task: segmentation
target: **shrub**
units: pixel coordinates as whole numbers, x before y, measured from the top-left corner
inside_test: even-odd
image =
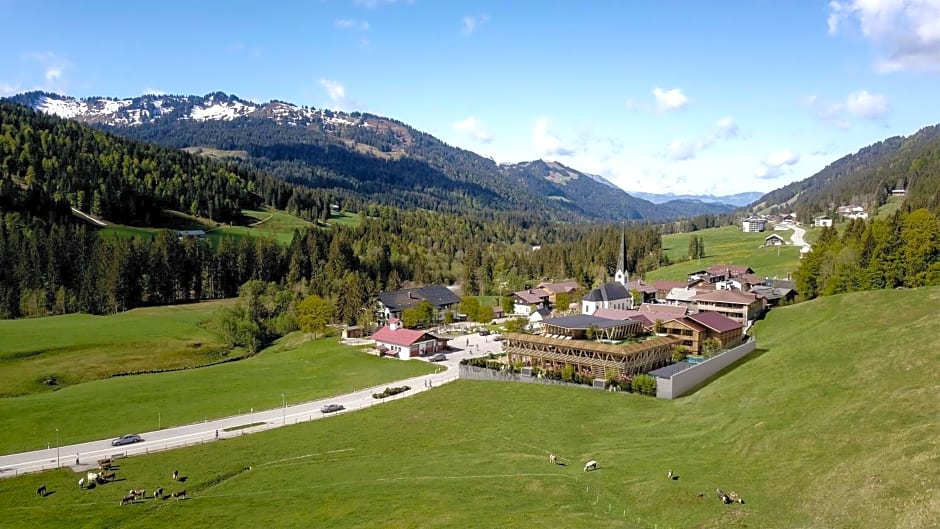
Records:
[[[381,399],[398,394],[402,393],[411,389],[409,386],[402,386],[398,387],[386,387],[384,391],[380,393],[375,393],[371,396],[376,399]]]
[[[631,383],[631,388],[633,392],[645,395],[656,396],[656,378],[647,374],[638,374],[633,377]]]

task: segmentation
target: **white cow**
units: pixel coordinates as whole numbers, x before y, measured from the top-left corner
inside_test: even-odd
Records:
[[[591,471],[596,470],[597,466],[597,462],[595,460],[591,460],[586,463],[584,467],[584,471],[588,471],[591,470]]]

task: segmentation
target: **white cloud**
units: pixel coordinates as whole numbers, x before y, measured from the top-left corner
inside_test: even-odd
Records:
[[[482,143],[489,143],[493,141],[492,135],[476,117],[471,116],[463,120],[457,122],[453,124],[453,128],[461,132]]]
[[[683,139],[676,139],[671,142],[668,149],[668,157],[674,160],[687,160],[695,157],[699,151],[710,147],[716,143],[723,140],[729,140],[737,136],[739,131],[739,127],[730,116],[718,120],[715,124],[714,129],[710,134],[695,141],[690,141]]]
[[[837,0],[830,2],[827,22],[830,36],[840,33],[846,25],[857,26],[863,36],[872,42],[878,51],[876,69],[881,72],[908,70],[940,71],[940,0],[906,0],[902,1],[880,0]]]
[[[669,157],[675,160],[686,160],[694,157],[699,147],[696,143],[681,139],[671,141],[669,148]]]
[[[34,52],[20,55],[23,60],[37,63],[42,66],[45,83],[41,88],[52,91],[66,91],[67,87],[65,76],[66,71],[72,66],[67,61],[55,53],[50,51],[44,52]]]
[[[686,106],[688,103],[688,98],[682,93],[681,89],[677,88],[665,91],[657,87],[652,91],[657,103],[657,107],[660,112],[664,112],[679,109]]]
[[[803,98],[801,104],[810,107],[818,119],[823,122],[843,130],[851,128],[851,123],[845,118],[850,115],[866,119],[878,121],[883,119],[889,114],[890,107],[887,97],[881,94],[873,94],[864,89],[848,94],[844,101],[832,102],[823,101],[814,95]]]
[[[326,90],[327,94],[331,101],[331,105],[333,109],[345,111],[349,111],[358,106],[358,104],[347,96],[345,86],[338,81],[326,79],[320,79],[319,84]]]
[[[883,95],[871,94],[865,90],[849,93],[846,102],[846,110],[851,113],[867,119],[881,119],[888,113],[888,105],[887,98]]]
[[[369,22],[364,20],[363,21],[359,21],[351,19],[338,19],[334,21],[334,26],[341,29],[346,29],[365,32],[369,31],[370,27]]]
[[[8,84],[0,81],[0,97],[4,97],[14,95],[21,91],[19,84]]]
[[[471,35],[481,26],[485,24],[489,21],[489,16],[485,14],[480,16],[464,16],[461,21],[462,25],[460,33],[464,35]]]
[[[539,156],[570,156],[575,154],[575,150],[567,146],[550,130],[551,124],[550,120],[545,117],[541,117],[536,120],[533,131],[533,146]]]
[[[778,150],[770,153],[767,156],[761,163],[760,167],[755,171],[754,176],[759,179],[775,179],[783,175],[786,167],[794,165],[800,161],[800,154],[787,150]]]

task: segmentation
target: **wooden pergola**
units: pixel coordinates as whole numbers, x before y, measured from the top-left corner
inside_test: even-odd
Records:
[[[630,376],[641,373],[646,373],[670,363],[674,347],[682,342],[679,338],[668,336],[652,338],[641,342],[624,345],[605,344],[593,341],[561,339],[542,336],[512,333],[504,333],[502,347],[510,363],[519,362],[549,370],[558,370],[570,365],[579,373],[589,373],[596,378],[605,378],[622,375]]]

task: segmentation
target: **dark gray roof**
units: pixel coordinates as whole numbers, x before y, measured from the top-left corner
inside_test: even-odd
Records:
[[[442,285],[434,285],[425,287],[406,289],[380,293],[379,298],[380,302],[391,310],[395,312],[418,305],[423,300],[427,300],[434,306],[438,308],[458,303],[462,300],[446,287]]]
[[[773,279],[769,281],[773,287],[795,289],[795,283],[794,281],[779,279]]]
[[[649,375],[661,378],[669,378],[678,373],[694,366],[695,365],[687,362],[677,362],[677,363],[666,366],[649,372]]]
[[[615,320],[588,315],[574,315],[545,319],[542,325],[551,325],[568,329],[586,329],[593,325],[599,329],[611,328],[626,325],[633,323],[632,321],[624,320]]]
[[[622,299],[626,299],[631,296],[624,286],[616,282],[611,282],[609,283],[605,283],[594,289],[582,298],[583,300],[597,302]]]
[[[792,289],[788,288],[780,288],[765,286],[755,286],[750,289],[750,293],[758,294],[769,300],[779,299],[787,297],[792,293]]]

